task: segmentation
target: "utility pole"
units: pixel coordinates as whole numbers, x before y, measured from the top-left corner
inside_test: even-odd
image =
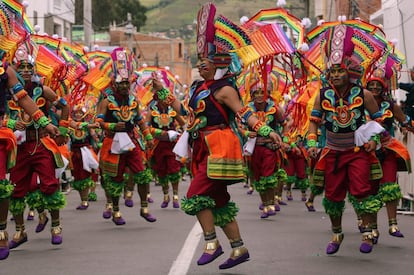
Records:
[[[92,28],[92,7],[91,0],[83,0],[84,5],[83,6],[83,16],[84,36],[84,42],[85,46],[89,47],[90,50],[91,46]]]
[[[134,27],[132,23],[131,24],[132,20],[131,13],[127,13],[127,22],[128,22],[126,26],[125,27],[125,33],[128,37],[128,47],[131,52],[135,52],[133,50],[132,44],[132,40]]]

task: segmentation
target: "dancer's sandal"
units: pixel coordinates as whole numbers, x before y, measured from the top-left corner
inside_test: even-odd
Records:
[[[125,193],[124,197],[125,201],[124,200],[125,206],[129,207],[133,207],[134,206],[134,202],[132,198],[133,196],[133,191],[129,190],[126,190]]]
[[[394,237],[403,238],[404,236],[400,231],[397,225],[398,224],[392,224],[391,226],[390,224],[389,231],[389,235],[393,236]]]
[[[17,231],[13,236],[13,238],[9,243],[9,249],[13,249],[28,241],[27,233],[22,230],[19,230],[21,231]]]
[[[78,210],[84,210],[88,209],[89,205],[88,201],[82,201],[80,205],[75,209]]]
[[[119,211],[114,211],[112,215],[112,220],[115,225],[123,225],[127,222],[123,219],[121,212]]]
[[[58,226],[53,226],[51,229],[51,243],[54,245],[59,245],[61,244],[63,240],[62,233],[62,228],[59,224]]]
[[[29,210],[27,217],[27,221],[29,221],[34,220],[35,212],[34,210]]]
[[[305,205],[308,211],[311,212],[315,212],[315,208],[314,207],[313,202],[312,202],[308,200],[306,200]]]
[[[336,253],[339,249],[344,237],[344,234],[342,233],[333,233],[333,235],[332,239],[328,244],[327,248],[326,249],[326,254],[331,255]]]
[[[140,216],[144,218],[146,221],[151,222],[155,222],[157,220],[156,217],[149,213],[149,209],[146,207],[142,207],[140,211]]]
[[[164,195],[164,198],[162,203],[160,207],[163,208],[164,208],[168,207],[169,201],[170,203],[170,199],[169,195]]]
[[[38,233],[42,232],[45,228],[49,220],[46,213],[44,212],[43,212],[39,214],[39,222],[37,226],[36,227],[35,232]]]
[[[379,238],[380,234],[378,229],[372,229],[372,237],[373,235],[372,241],[374,245],[378,243]]]
[[[223,254],[223,251],[221,246],[218,241],[219,240],[215,240],[213,241],[209,241],[205,243],[204,253],[201,256],[198,260],[197,263],[199,265],[204,265],[209,263],[213,261],[218,257]]]
[[[248,251],[247,248],[243,247],[237,247],[239,248],[234,248],[231,254],[230,258],[227,259],[223,264],[219,265],[219,269],[226,269],[231,268],[233,267],[249,260],[250,256]]]
[[[360,246],[360,252],[363,253],[369,253],[372,251],[373,247],[373,238],[372,229],[371,231],[365,232],[362,233],[362,242]]]
[[[113,209],[113,204],[111,203],[106,203],[105,210],[103,212],[102,217],[105,219],[110,219],[112,217]]]
[[[8,258],[9,254],[8,234],[6,230],[0,230],[0,260],[4,260],[4,259]]]
[[[173,208],[180,208],[179,200],[178,195],[173,195],[173,201],[172,205],[173,203]]]

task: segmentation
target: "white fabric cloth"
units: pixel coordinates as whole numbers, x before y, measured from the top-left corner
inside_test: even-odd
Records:
[[[179,138],[176,144],[173,149],[173,152],[180,157],[183,157],[188,158],[188,145],[189,133],[186,131],[184,131],[182,135]]]
[[[370,140],[372,136],[382,133],[382,132],[386,130],[377,122],[375,121],[369,121],[365,124],[360,126],[355,132],[354,138],[356,147],[357,146],[362,146]],[[376,150],[377,150],[381,147],[381,143],[377,144]]]
[[[62,155],[62,158],[64,165],[63,167],[55,169],[55,176],[56,178],[60,178],[60,177],[66,169],[69,163],[69,160],[67,159]]]
[[[251,156],[253,154],[256,142],[256,137],[252,138],[248,138],[247,142],[243,145],[243,155],[246,156]]]
[[[178,138],[179,134],[177,131],[173,130],[168,130],[167,132],[169,137],[169,141],[174,141]]]
[[[92,169],[98,169],[99,165],[97,161],[94,157],[91,151],[87,146],[84,146],[80,148],[81,152],[83,165],[83,169],[87,171],[88,172],[92,172]]]
[[[111,148],[111,153],[116,154],[120,154],[128,152],[132,150],[136,147],[126,132],[116,132],[114,136]]]
[[[19,145],[25,142],[26,140],[26,131],[17,130],[15,131],[14,132],[17,142],[18,146]]]

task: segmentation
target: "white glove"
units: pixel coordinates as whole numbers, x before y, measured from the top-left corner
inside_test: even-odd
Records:
[[[170,141],[175,141],[177,138],[179,134],[177,131],[173,130],[168,130],[167,133],[168,131],[168,136]]]

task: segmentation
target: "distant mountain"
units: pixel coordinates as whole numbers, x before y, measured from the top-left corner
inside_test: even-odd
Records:
[[[148,8],[146,25],[141,28],[141,32],[169,32],[173,31],[173,33],[186,32],[186,28],[194,24],[197,16],[197,12],[203,3],[212,2],[215,4],[217,9],[216,14],[217,16],[221,14],[233,21],[234,23],[239,24],[240,18],[244,16],[250,17],[257,13],[260,9],[265,9],[276,8],[277,0],[217,0],[213,1],[195,0],[140,0],[141,4]],[[305,11],[305,1],[301,0],[286,0],[287,4],[285,8],[290,10],[290,12],[300,18],[304,17]]]

